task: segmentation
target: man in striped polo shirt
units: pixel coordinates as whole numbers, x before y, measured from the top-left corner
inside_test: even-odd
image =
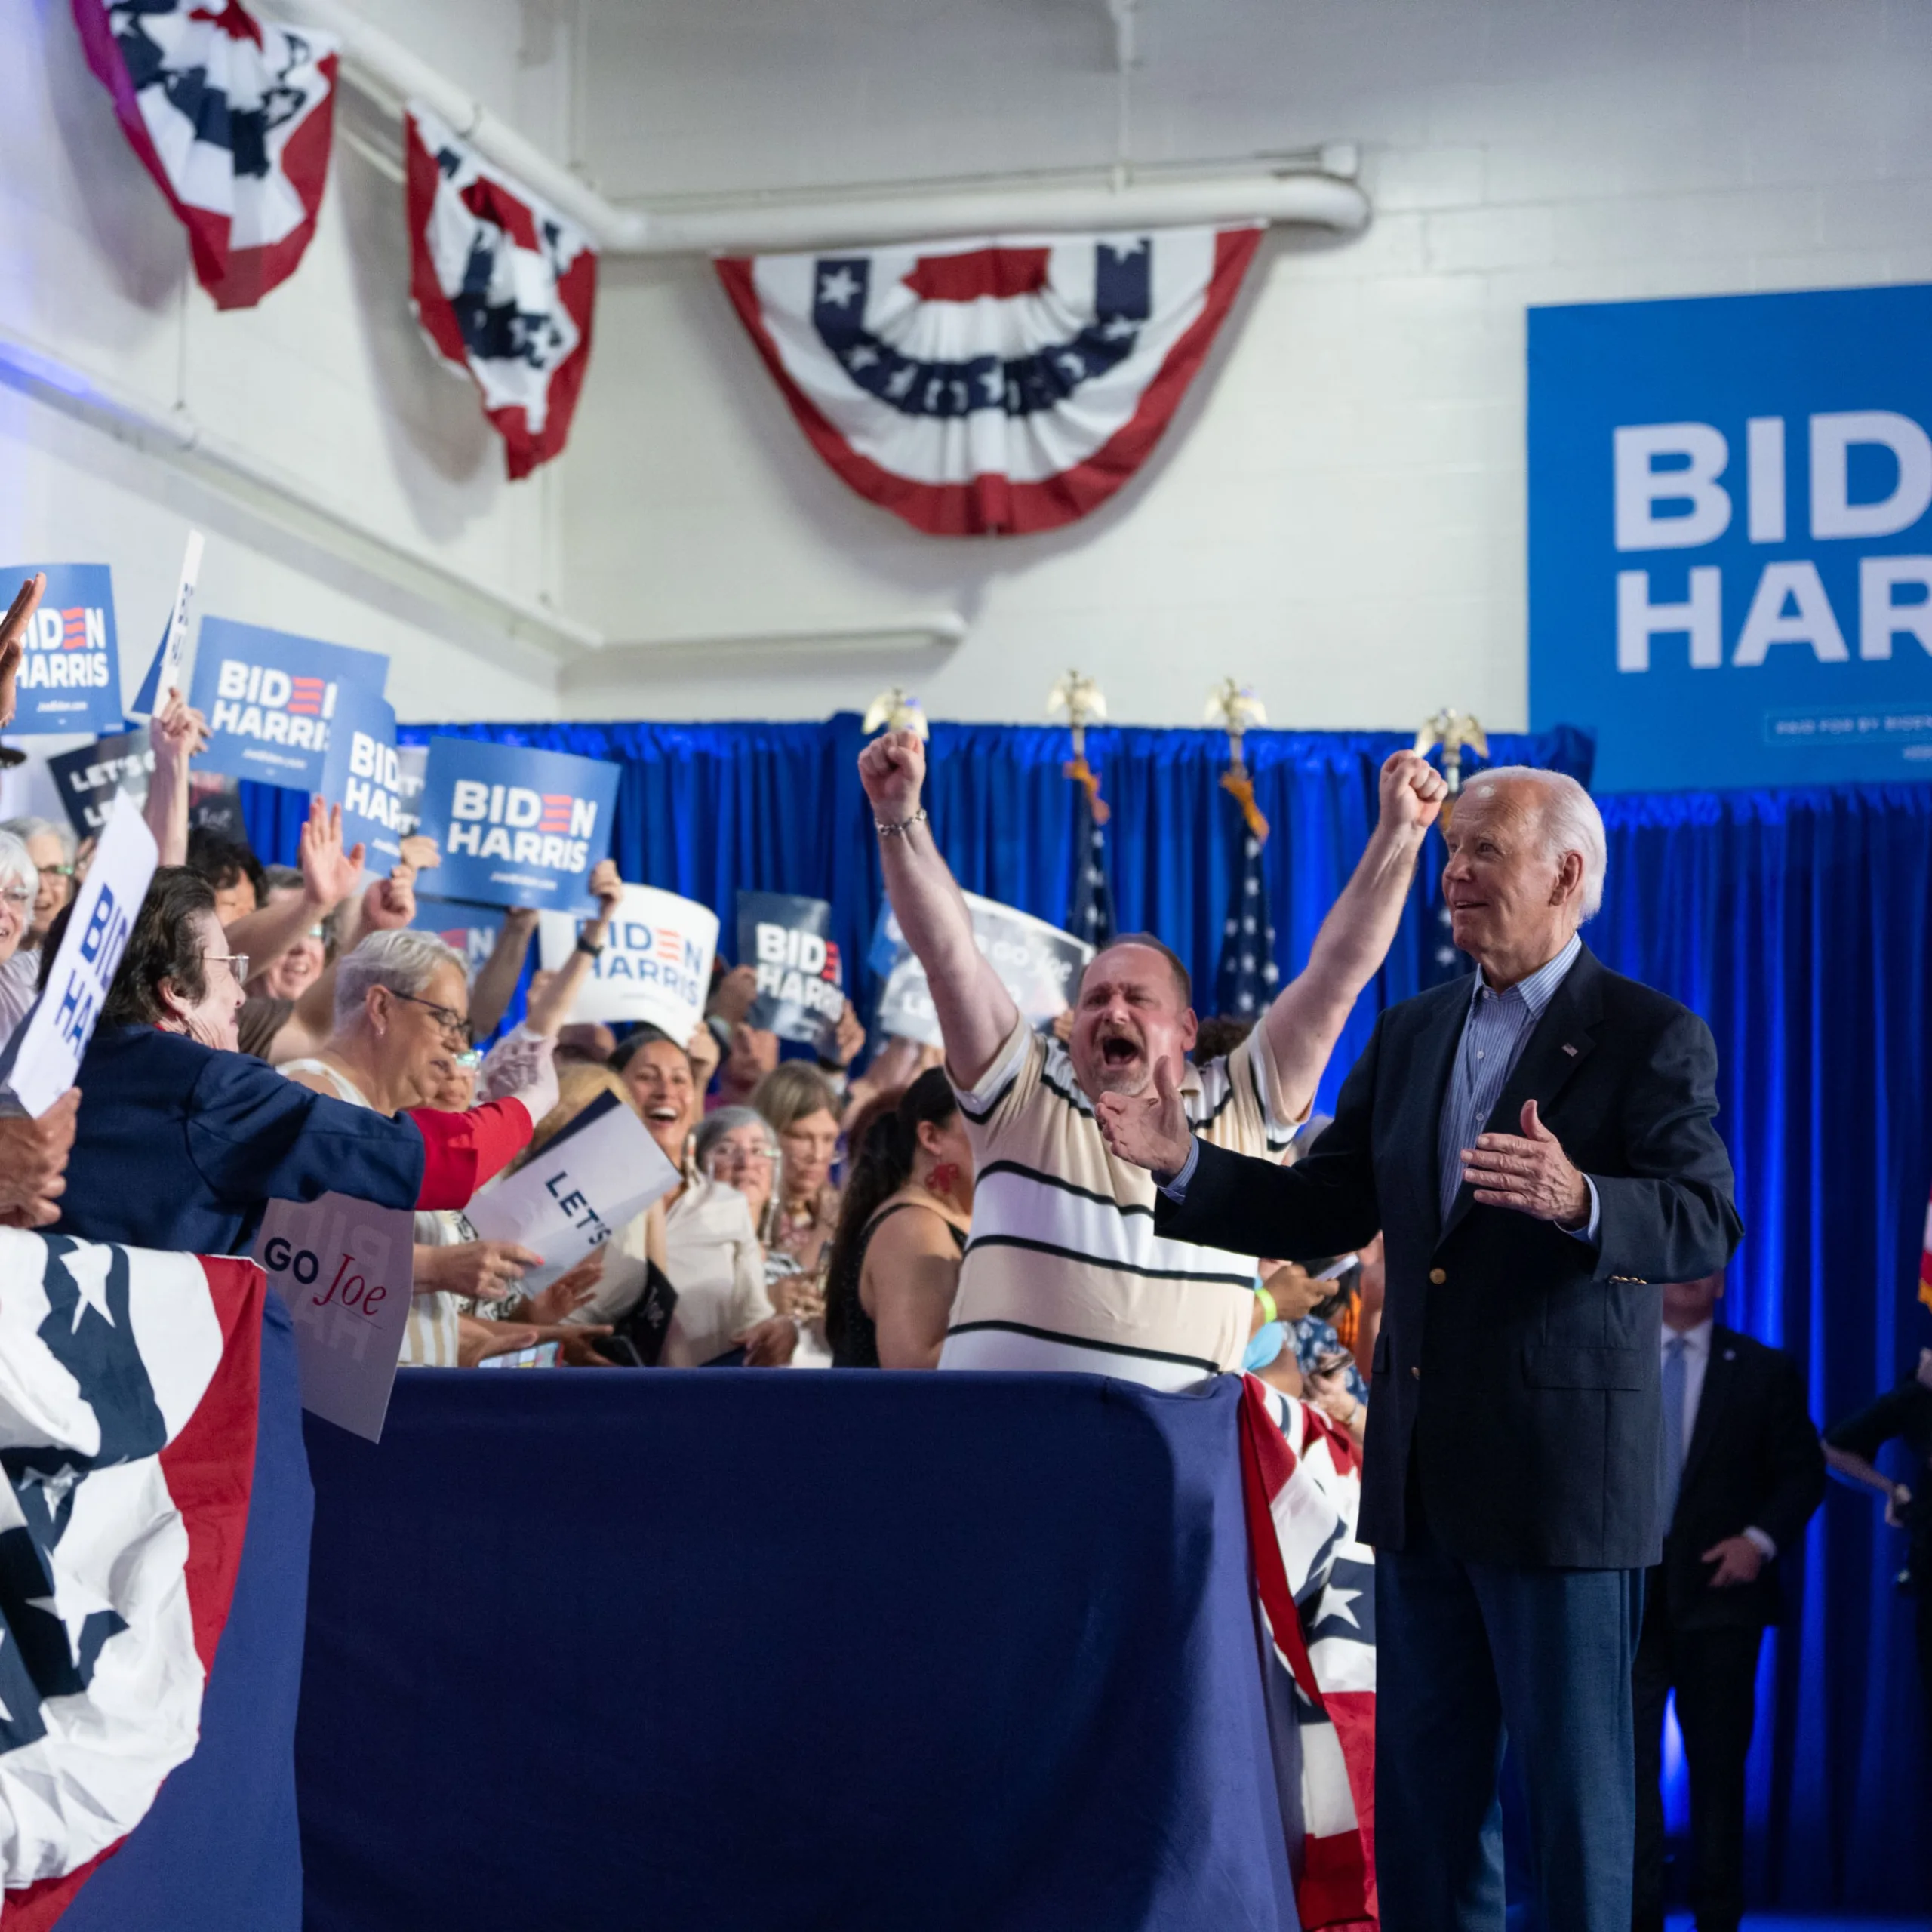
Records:
[[[1099,1094],[1151,1093],[1161,1065],[1186,1094],[1190,1120],[1203,1137],[1236,1152],[1278,1155],[1309,1110],[1319,1076],[1357,996],[1381,964],[1397,925],[1423,838],[1444,795],[1443,780],[1419,755],[1398,752],[1382,768],[1380,820],[1356,872],[1324,923],[1304,971],[1279,995],[1249,1038],[1231,1054],[1195,1069],[1186,1062],[1197,1032],[1187,973],[1176,955],[1152,935],[1126,936],[1095,956],[1082,977],[1068,1048],[1034,1034],[975,943],[967,905],[932,838],[921,803],[925,749],[915,734],[900,731],[873,740],[860,758],[860,774],[875,813],[887,889],[900,924],[927,972],[977,1169],[972,1227],[940,1367],[1078,1371],[1112,1374],[1171,1389],[1239,1365],[1251,1325],[1254,1259],[1156,1236],[1152,1177],[1109,1152],[1093,1112]]]

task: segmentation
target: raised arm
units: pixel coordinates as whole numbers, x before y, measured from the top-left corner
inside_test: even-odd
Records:
[[[945,1042],[949,1070],[965,1087],[974,1087],[988,1072],[1020,1018],[1015,1004],[975,943],[969,909],[934,841],[920,803],[925,771],[925,748],[915,733],[900,730],[883,734],[867,746],[858,761],[860,775],[878,826],[882,872],[893,910],[913,952],[925,969]]]
[[[1380,778],[1380,819],[1355,872],[1322,924],[1306,967],[1273,1001],[1263,1023],[1281,1086],[1276,1106],[1283,1118],[1299,1118],[1308,1105],[1355,1001],[1383,962],[1396,931],[1426,832],[1438,815],[1447,787],[1441,777],[1417,753],[1397,752],[1384,763]]]
[[[513,908],[506,912],[490,956],[473,977],[470,991],[470,1016],[472,1030],[478,1038],[485,1038],[495,1031],[509,1007],[521,977],[531,938],[537,928],[538,913],[534,909]]]
[[[593,870],[589,888],[599,903],[598,912],[580,928],[574,949],[563,965],[552,974],[540,994],[533,991],[525,1023],[533,1034],[554,1037],[568,1020],[583,982],[589,977],[595,958],[601,949],[610,921],[625,889],[614,861],[606,859]]]
[[[16,709],[17,676],[23,660],[28,626],[35,613],[45,587],[45,574],[38,573],[24,580],[0,623],[0,727],[11,722]]]
[[[189,828],[189,766],[192,758],[208,742],[206,721],[176,690],[149,720],[149,737],[155,761],[143,814],[156,841],[161,866],[174,866],[186,863]]]
[[[355,891],[361,879],[365,849],[360,843],[344,851],[340,807],[331,808],[316,796],[300,836],[297,862],[303,880],[303,891],[278,903],[269,903],[231,922],[223,931],[231,951],[248,955],[256,970],[265,970],[306,930],[328,917]]]

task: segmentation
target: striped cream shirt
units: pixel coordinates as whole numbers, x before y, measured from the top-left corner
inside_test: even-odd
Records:
[[[1238,1366],[1250,1333],[1254,1277],[1254,1259],[1157,1237],[1153,1227],[1155,1186],[1150,1174],[1111,1156],[1064,1048],[1029,1029],[1023,1020],[978,1087],[958,1092],[961,1115],[976,1158],[974,1215],[941,1368],[1052,1369],[1101,1373],[1172,1389]],[[1245,1154],[1278,1156],[1294,1133],[1278,1102],[1278,1078],[1261,1027],[1229,1057],[1189,1071],[1183,1090],[1196,1132],[1215,1144]]]

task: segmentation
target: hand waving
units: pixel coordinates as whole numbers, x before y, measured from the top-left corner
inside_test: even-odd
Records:
[[[17,675],[23,658],[27,629],[35,613],[45,588],[45,575],[38,573],[23,583],[0,625],[0,726],[11,721],[16,709]]]
[[[359,842],[346,852],[343,847],[341,809],[316,797],[312,799],[309,817],[300,834],[297,862],[303,878],[305,896],[319,913],[326,914],[355,892],[361,877],[365,848]]]
[[[1505,1208],[1575,1232],[1588,1223],[1591,1195],[1582,1174],[1568,1161],[1558,1141],[1540,1119],[1535,1100],[1526,1102],[1521,1115],[1521,1135],[1484,1134],[1478,1139],[1475,1148],[1461,1152],[1464,1180],[1475,1189],[1474,1200],[1481,1205]]]

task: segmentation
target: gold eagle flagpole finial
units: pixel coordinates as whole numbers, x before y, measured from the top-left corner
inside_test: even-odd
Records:
[[[1269,833],[1269,823],[1255,801],[1253,781],[1245,764],[1242,742],[1248,730],[1266,724],[1265,706],[1251,688],[1229,676],[1211,692],[1205,712],[1205,721],[1223,729],[1228,737],[1230,762],[1220,783],[1236,799],[1253,837],[1264,841]]]
[[[862,729],[868,736],[882,731],[912,730],[924,741],[930,737],[930,728],[917,697],[894,685],[876,696],[864,716]]]
[[[1074,669],[1071,669],[1051,688],[1047,699],[1049,717],[1066,715],[1070,728],[1072,759],[1063,766],[1063,774],[1081,785],[1086,792],[1094,823],[1104,826],[1110,816],[1110,808],[1100,796],[1100,780],[1086,759],[1085,734],[1088,724],[1106,717],[1106,700],[1096,681]]]
[[[1448,791],[1441,808],[1440,821],[1445,829],[1451,821],[1463,781],[1463,753],[1466,748],[1487,761],[1489,755],[1486,734],[1477,718],[1447,707],[1424,722],[1415,737],[1414,749],[1425,755],[1438,746],[1441,748],[1440,765]]]

